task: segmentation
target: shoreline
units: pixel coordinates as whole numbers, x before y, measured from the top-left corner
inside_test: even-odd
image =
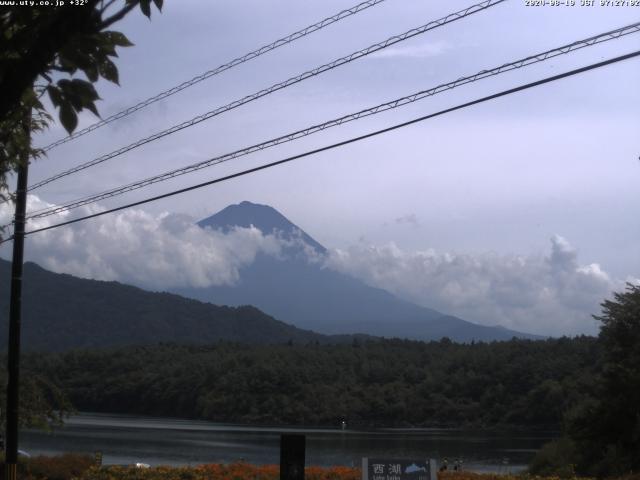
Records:
[[[97,418],[112,419],[116,417],[135,420],[141,423],[146,421],[150,425],[156,422],[165,425],[173,423],[177,426],[187,423],[192,424],[200,424],[218,429],[258,429],[266,431],[283,431],[334,432],[338,431],[362,433],[374,433],[379,432],[383,433],[440,432],[477,432],[501,434],[538,433],[553,437],[560,436],[560,429],[555,429],[550,426],[500,425],[485,426],[472,424],[455,426],[451,424],[447,425],[389,426],[383,425],[347,424],[346,429],[342,429],[340,424],[332,425],[327,424],[311,425],[260,423],[220,422],[198,418],[178,417],[169,417],[130,413],[78,411],[65,419],[65,424],[76,425],[82,423],[82,418]]]

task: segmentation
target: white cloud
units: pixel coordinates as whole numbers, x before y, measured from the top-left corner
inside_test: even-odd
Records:
[[[415,227],[419,227],[420,223],[415,213],[411,213],[413,214],[408,214],[397,218],[395,219],[395,223],[400,225],[405,224],[411,225],[411,226]]]
[[[226,234],[198,227],[193,219],[185,215],[169,214],[152,215],[141,210],[127,210],[120,213],[113,214],[28,236],[25,250],[26,260],[31,260],[52,271],[68,273],[79,277],[106,280],[116,280],[155,289],[189,286],[231,285],[238,281],[240,268],[252,263],[259,251],[277,256],[288,243],[272,235],[264,235],[255,228],[238,228]],[[73,211],[29,222],[27,230],[45,227],[55,223],[103,210],[99,207],[83,207]],[[31,194],[28,207],[30,211],[51,206]],[[0,208],[0,222],[7,223],[10,215],[8,206],[3,204]],[[9,259],[10,251],[7,243],[2,249],[2,256]]]
[[[359,278],[371,285],[388,290],[405,299],[482,324],[497,325],[544,335],[597,333],[597,325],[590,315],[600,313],[599,304],[615,290],[623,290],[624,282],[612,279],[598,264],[579,265],[576,249],[565,239],[556,235],[551,240],[549,255],[529,256],[487,254],[475,255],[436,252],[432,249],[412,252],[402,250],[392,243],[381,246],[357,245],[345,250],[332,250],[325,260],[310,246],[294,250],[300,255],[306,255],[309,261]],[[264,235],[255,228],[239,228],[226,233],[198,227],[193,218],[183,215],[165,213],[154,215],[141,210],[127,210],[29,236],[26,247],[26,258],[50,270],[93,279],[116,280],[152,289],[232,285],[238,282],[242,268],[251,264],[259,253],[277,256],[290,254],[292,245],[300,247],[301,239],[284,240],[274,235]],[[101,207],[85,207],[29,223],[29,230],[100,211]],[[34,196],[29,196],[30,211],[52,206]],[[7,223],[10,215],[9,205],[0,205],[0,222]],[[9,243],[0,249],[0,253],[5,259],[10,257]],[[640,284],[640,279],[629,277],[627,281]]]
[[[346,250],[332,250],[326,266],[355,276],[374,286],[388,290],[405,299],[485,325],[500,325],[510,328],[545,335],[597,333],[597,325],[590,315],[600,313],[599,304],[615,290],[622,290],[622,282],[612,280],[598,264],[582,265],[578,264],[576,251],[566,239],[556,235],[551,240],[551,250],[549,256],[526,256],[489,254],[472,255],[441,253],[431,250],[412,252],[403,251],[392,243],[382,246],[357,245]]]

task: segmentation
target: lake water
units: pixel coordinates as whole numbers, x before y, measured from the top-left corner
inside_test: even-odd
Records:
[[[226,463],[241,460],[257,464],[279,464],[279,442],[281,433],[298,433],[306,435],[306,465],[327,465],[360,466],[362,457],[413,458],[436,458],[439,462],[447,457],[451,466],[454,459],[462,459],[464,468],[475,471],[516,472],[522,470],[541,446],[555,436],[553,432],[487,432],[468,430],[417,429],[382,429],[376,430],[292,428],[272,428],[218,424],[202,421],[104,414],[91,414],[85,413],[71,417],[63,427],[51,433],[29,430],[21,432],[19,447],[33,455],[41,454],[52,455],[68,452],[92,453],[99,451],[103,453],[103,464],[130,464],[141,462],[153,465],[193,465],[205,463]]]

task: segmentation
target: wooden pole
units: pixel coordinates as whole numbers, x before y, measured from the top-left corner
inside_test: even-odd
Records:
[[[5,453],[6,471],[6,480],[16,480],[17,474],[18,440],[19,406],[20,340],[23,260],[24,246],[25,218],[27,195],[27,186],[30,140],[30,133],[31,113],[29,108],[25,126],[28,143],[17,172],[16,204],[15,209],[13,243],[13,252],[11,274],[8,351],[8,373],[6,419],[6,449]]]

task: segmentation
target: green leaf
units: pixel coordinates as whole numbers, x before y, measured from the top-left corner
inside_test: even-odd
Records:
[[[101,34],[105,40],[114,45],[124,47],[129,47],[134,45],[123,33],[115,31],[106,31],[101,33]]]
[[[86,81],[81,79],[64,79],[57,82],[60,91],[60,95],[58,101],[61,106],[65,105],[77,112],[81,111],[86,107],[97,115],[97,110],[94,103],[99,97],[92,83]]]
[[[99,54],[101,58],[103,57],[112,56],[117,57],[116,48],[115,44],[110,43],[109,40],[105,40],[101,46],[99,50]]]
[[[47,86],[47,91],[49,95],[49,97],[54,107],[56,107],[60,106],[63,102],[62,95],[58,87],[51,85]]]
[[[64,91],[69,89],[70,87],[71,89],[71,81],[68,79],[62,79],[57,82],[57,85],[61,91]]]
[[[163,0],[153,0],[154,3],[160,12],[162,10],[163,2]]]
[[[60,67],[66,72],[72,75],[77,71],[77,67],[74,62],[73,62],[68,59],[61,53],[60,52],[59,59]]]
[[[100,98],[92,83],[86,81],[81,79],[73,79],[71,81],[70,90],[69,88],[70,93],[79,95],[83,100],[92,101],[98,100]]]
[[[87,77],[91,82],[95,82],[98,80],[99,76],[98,69],[95,64],[83,69],[83,70]]]
[[[101,63],[99,67],[100,75],[107,80],[119,85],[119,77],[117,68],[115,64],[107,59]]]
[[[66,131],[70,134],[74,131],[78,123],[77,114],[69,103],[65,103],[60,106],[59,118],[62,124]]]
[[[151,14],[150,4],[151,0],[140,0],[140,7],[142,12],[146,17],[150,18]]]
[[[80,49],[75,49],[67,47],[59,53],[60,62],[63,67],[72,69],[75,72],[78,68],[83,70],[93,63],[91,56],[87,52]]]
[[[90,102],[85,105],[85,107],[91,111],[95,115],[100,118],[100,115],[96,107],[94,102]]]

